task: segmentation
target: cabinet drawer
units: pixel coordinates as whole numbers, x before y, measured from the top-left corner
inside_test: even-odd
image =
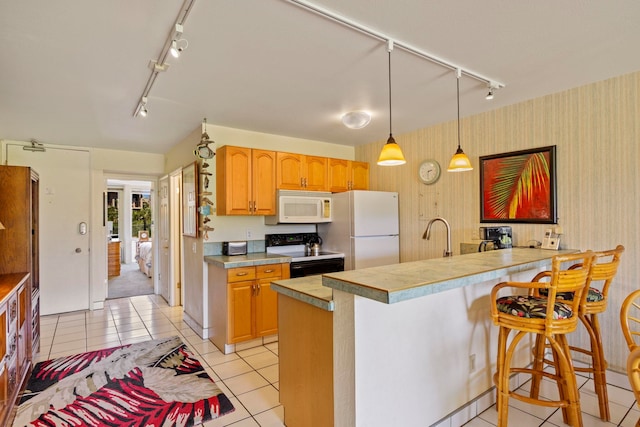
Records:
[[[254,265],[249,267],[244,267],[232,268],[228,270],[228,276],[227,280],[229,283],[234,282],[252,280],[256,278],[256,274]]]
[[[277,277],[281,277],[282,273],[282,264],[269,264],[267,265],[260,265],[256,266],[256,275],[258,279],[267,278]]]

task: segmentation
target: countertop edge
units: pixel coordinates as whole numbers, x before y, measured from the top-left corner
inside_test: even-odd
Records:
[[[323,276],[322,283],[327,287],[387,304],[391,304],[450,290],[485,281],[494,280],[507,275],[547,266],[554,255],[580,252],[577,250],[568,249],[544,253],[545,257],[530,261],[465,275],[457,276],[433,282],[417,283],[412,286],[394,291],[388,291],[361,283],[357,283],[335,277]]]
[[[328,300],[313,296],[303,292],[297,291],[291,287],[283,286],[275,282],[271,282],[271,289],[283,295],[285,295],[299,301],[304,302],[323,310],[331,312],[334,311],[334,300]]]
[[[291,261],[291,257],[287,256],[262,253],[250,253],[245,255],[226,256],[224,255],[212,255],[204,256],[204,261],[209,264],[215,265],[215,266],[227,269],[231,268],[273,264],[290,263]]]

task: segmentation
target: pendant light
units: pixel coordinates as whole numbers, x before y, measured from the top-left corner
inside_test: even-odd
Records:
[[[457,131],[458,145],[457,150],[451,160],[448,168],[448,172],[458,172],[469,171],[473,169],[470,161],[466,154],[462,151],[460,144],[460,96],[459,83],[461,75],[461,70],[457,68],[456,72],[457,92]]]
[[[393,49],[393,41],[388,39],[388,57],[389,81],[388,85],[389,91],[389,124],[390,132],[389,137],[380,154],[377,164],[383,166],[393,166],[405,164],[406,161],[401,150],[392,135],[392,118],[391,95],[391,52]]]

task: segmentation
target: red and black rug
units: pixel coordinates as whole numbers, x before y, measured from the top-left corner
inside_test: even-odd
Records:
[[[234,407],[179,338],[173,337],[107,349],[54,359],[36,364],[20,400],[13,427],[32,426],[45,427],[60,426],[194,426],[234,411]]]

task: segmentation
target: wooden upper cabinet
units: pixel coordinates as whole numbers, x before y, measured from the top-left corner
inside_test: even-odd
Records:
[[[328,158],[328,169],[329,191],[334,192],[342,192],[350,190],[369,190],[369,164],[365,162],[358,162],[341,159]]]
[[[216,191],[217,215],[275,215],[275,152],[271,151],[252,149],[243,147],[223,146],[216,151]]]
[[[284,189],[297,190],[303,188],[303,169],[304,155],[281,152],[277,152],[276,156],[277,160],[277,165],[276,169],[277,177],[276,185],[278,189]]]
[[[369,190],[369,163],[363,162],[351,161],[351,190]]]
[[[328,159],[324,157],[314,156],[309,156],[300,154],[281,152],[277,152],[277,180],[276,185],[278,189],[299,190],[324,191],[328,191],[327,169]]]
[[[252,184],[253,200],[253,215],[274,215],[276,212],[276,153],[272,151],[252,149],[252,176],[253,180]]]
[[[327,172],[328,164],[328,159],[325,157],[309,156],[305,156],[305,161],[304,165],[305,169],[305,183],[304,190],[323,191],[328,191],[328,170]]]

